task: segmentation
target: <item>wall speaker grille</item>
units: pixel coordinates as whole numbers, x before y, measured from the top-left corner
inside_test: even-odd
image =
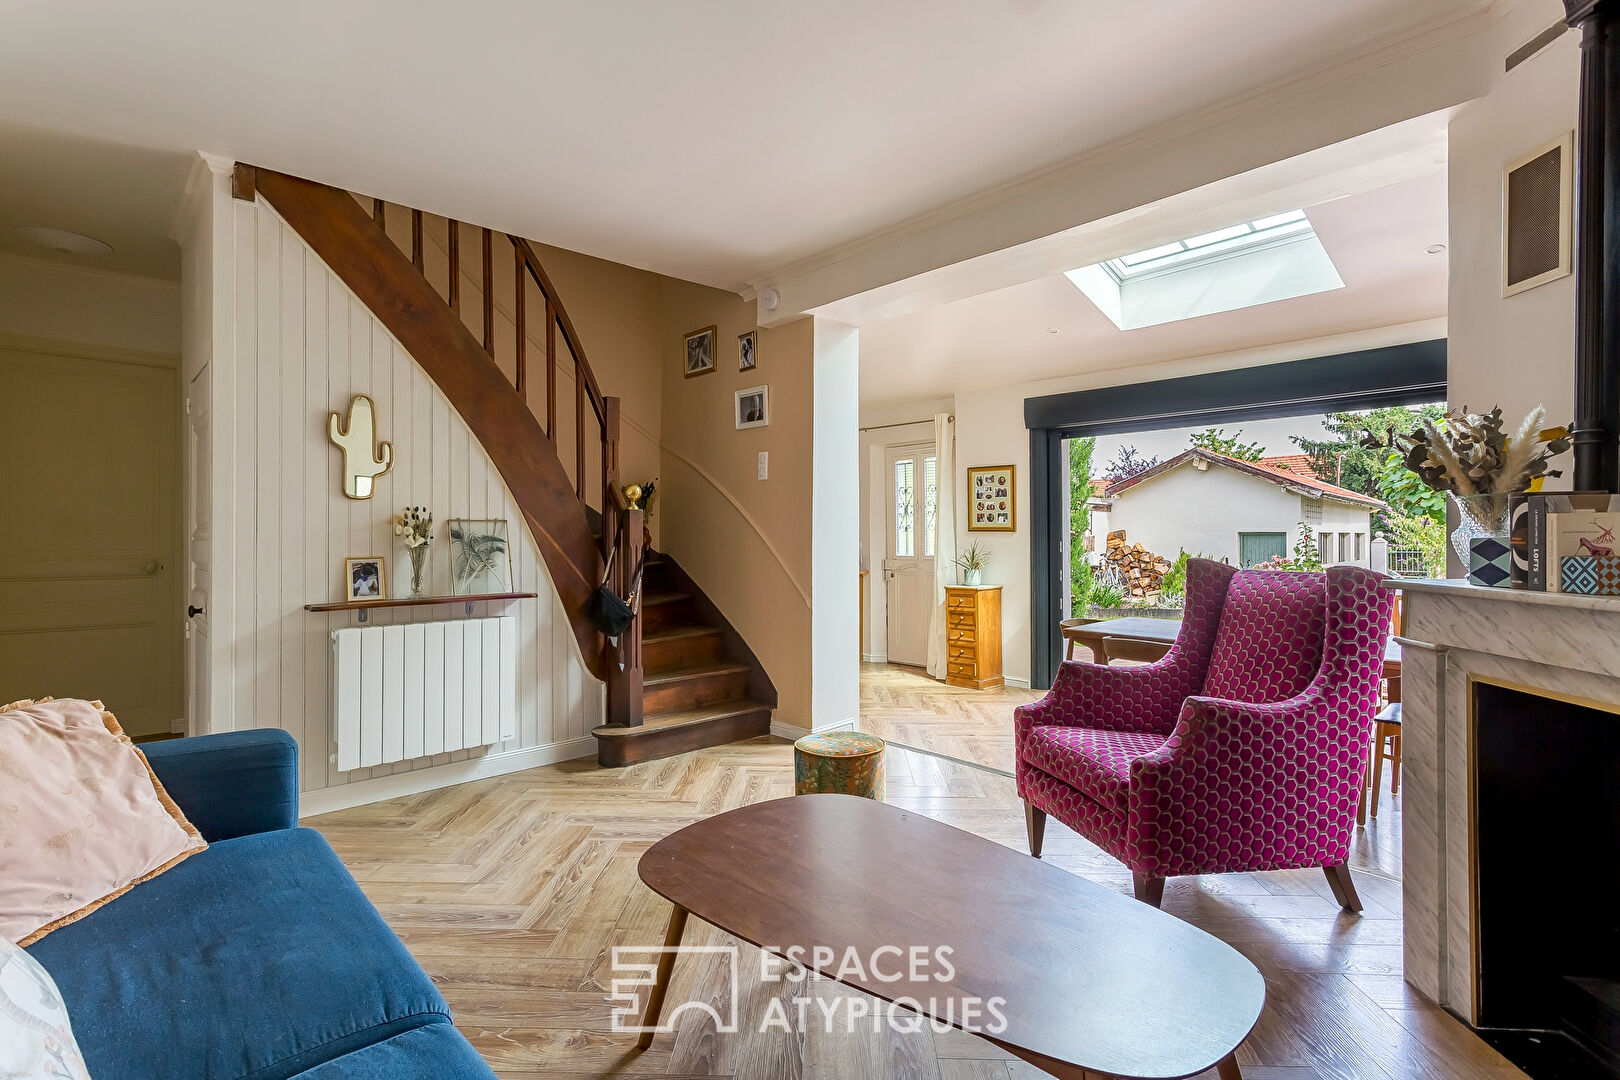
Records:
[[[1566,148],[1562,145],[1557,145],[1513,168],[1507,174],[1505,237],[1504,249],[1506,286],[1510,289],[1544,275],[1554,275],[1565,267],[1563,218],[1566,193],[1564,181]]]

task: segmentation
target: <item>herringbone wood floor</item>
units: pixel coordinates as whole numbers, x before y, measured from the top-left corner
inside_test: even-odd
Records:
[[[904,1035],[866,1025],[829,1034],[813,1022],[804,1032],[721,1035],[703,1015],[689,1011],[678,1030],[638,1056],[631,1037],[612,1033],[607,1000],[612,945],[658,945],[669,909],[636,880],[635,862],[650,843],[691,820],[745,803],[792,794],[791,747],[768,737],[616,771],[573,762],[326,815],[307,822],[326,833],[371,897],[445,993],[463,1030],[505,1080],[666,1076],[760,1080],[1025,1080],[1042,1075],[977,1039],[957,1033]],[[1448,1078],[1481,1080],[1522,1076],[1447,1014],[1409,992],[1400,977],[1399,883],[1371,872],[1357,876],[1367,911],[1361,919],[1339,914],[1319,873],[1291,872],[1174,881],[1167,891],[1165,909],[1231,942],[1259,965],[1269,984],[1266,1012],[1239,1056],[1249,1080]],[[1023,822],[1011,780],[994,772],[896,748],[889,755],[888,800],[1022,850]],[[1129,874],[1101,852],[1054,822],[1048,827],[1047,860],[1122,891],[1129,891]],[[715,995],[721,980],[713,962],[678,964],[670,1002]],[[757,953],[743,947],[743,1015],[762,1016],[775,989],[757,981]],[[950,692],[925,705],[946,721],[1010,708]],[[722,935],[694,919],[687,941],[720,942]],[[851,999],[854,993],[824,982],[814,989],[818,1000]],[[886,707],[884,679],[871,679],[866,693],[873,708]],[[986,904],[994,908],[994,883],[986,883]]]

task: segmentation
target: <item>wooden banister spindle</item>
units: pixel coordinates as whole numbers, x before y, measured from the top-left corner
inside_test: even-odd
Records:
[[[454,313],[459,317],[460,311],[460,268],[459,245],[459,222],[451,218],[448,223],[448,235],[447,254],[449,266],[449,282],[448,303]]]
[[[515,350],[515,389],[518,395],[526,401],[526,291],[527,277],[523,248],[513,243],[515,292],[514,317],[516,335]]]
[[[632,604],[636,616],[626,631],[619,637],[616,648],[610,646],[605,667],[607,673],[608,723],[638,727],[643,721],[644,670],[642,656],[642,624],[640,618],[640,596],[629,594],[636,568],[643,558],[644,510],[626,510],[622,519],[615,576],[622,579],[618,587],[626,590],[619,594]]]
[[[585,502],[586,479],[585,470],[585,411],[586,393],[584,377],[576,357],[575,366],[576,405],[575,410],[576,440],[576,491],[580,501]]]
[[[482,231],[483,330],[483,348],[492,358],[494,355],[494,339],[493,274],[493,238],[491,229],[486,227]]]
[[[423,239],[423,211],[413,208],[411,214],[412,264],[420,272],[425,272],[425,253]]]
[[[386,235],[386,223],[385,204],[383,200],[374,197],[373,202],[372,216],[375,223]]]
[[[546,326],[545,343],[546,377],[546,431],[555,449],[556,443],[557,389],[556,372],[556,341],[557,319],[554,304],[551,295],[547,292],[544,296]]]

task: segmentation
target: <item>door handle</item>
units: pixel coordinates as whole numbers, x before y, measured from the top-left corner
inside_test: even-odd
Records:
[[[194,618],[199,615],[205,613],[205,608],[192,605],[188,605],[187,612],[187,618]]]

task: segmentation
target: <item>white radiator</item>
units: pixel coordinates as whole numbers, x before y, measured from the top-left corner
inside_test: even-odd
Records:
[[[515,736],[516,619],[483,618],[451,621],[364,626],[333,631],[334,707],[338,768],[344,771],[486,745]]]

